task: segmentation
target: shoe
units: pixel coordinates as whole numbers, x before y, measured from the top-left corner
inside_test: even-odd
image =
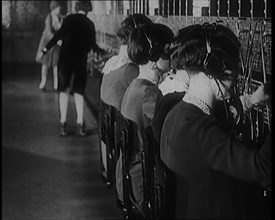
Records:
[[[44,93],[47,91],[45,90],[47,89],[43,88],[39,90]]]
[[[87,131],[85,129],[85,125],[83,122],[82,124],[80,123],[77,124],[78,128],[78,135],[81,136],[87,136]]]
[[[117,198],[116,201],[117,206],[123,211],[127,211],[125,206],[124,202]]]
[[[112,185],[108,179],[107,174],[106,170],[105,172],[104,170],[101,174],[101,177],[103,181],[108,187]]]
[[[61,133],[60,132],[61,136],[67,136],[68,134],[67,127],[67,123],[65,122],[63,123],[61,123],[61,129],[60,131]]]

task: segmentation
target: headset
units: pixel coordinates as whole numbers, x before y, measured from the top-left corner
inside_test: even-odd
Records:
[[[147,35],[145,32],[143,32],[145,37],[146,38],[148,43],[149,43],[149,48],[150,46],[148,54],[148,59],[151,60],[150,58],[152,57],[153,51],[153,46],[152,41]]]
[[[135,21],[133,16],[131,16],[132,19],[134,24],[134,28],[137,28],[138,27]]]
[[[205,31],[206,39],[206,54],[205,58],[203,62],[203,66],[205,70],[206,75],[211,76],[209,77],[219,78],[223,77],[224,73],[224,71],[226,67],[223,62],[221,62],[217,56],[216,56],[212,50],[211,45],[211,35],[215,30],[216,32],[217,24],[216,22],[210,23],[207,22],[202,25],[202,29],[206,30]]]
[[[144,30],[143,33],[149,44],[150,49],[149,47],[148,58],[148,60],[154,61],[154,62],[158,60],[159,57],[158,56],[156,52],[157,52],[155,47],[153,47],[153,45],[152,41],[149,37],[145,32]],[[138,28],[137,23],[136,23],[134,18],[132,15],[132,19],[134,24],[134,28]]]
[[[233,106],[236,108],[237,112],[237,116],[234,122],[232,123],[236,125],[239,121],[242,114],[240,106],[239,100],[233,93],[231,99],[228,101],[225,100],[224,96],[218,81],[222,82],[221,81],[222,79],[226,79],[229,77],[228,76],[225,72],[226,67],[224,63],[216,56],[212,50],[211,45],[211,35],[217,28],[217,23],[215,22],[211,24],[209,23],[204,23],[201,27],[205,30],[206,40],[206,54],[205,58],[203,62],[203,66],[205,71],[205,74],[210,78],[214,78],[215,81],[221,93],[225,109],[226,117],[226,118],[228,122],[232,122],[229,115],[229,105]]]

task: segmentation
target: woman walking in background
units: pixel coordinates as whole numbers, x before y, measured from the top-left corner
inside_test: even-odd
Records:
[[[53,67],[53,86],[55,90],[57,89],[58,81],[58,67],[57,67],[59,56],[61,41],[57,42],[59,43],[53,47],[46,55],[41,58],[40,59],[39,54],[44,46],[47,44],[61,26],[62,22],[62,16],[60,15],[61,7],[60,3],[56,1],[51,1],[50,4],[50,8],[51,12],[47,15],[45,22],[45,27],[41,37],[36,57],[36,61],[42,64],[41,73],[41,81],[39,85],[39,89],[44,89],[46,84],[47,78],[48,69]]]

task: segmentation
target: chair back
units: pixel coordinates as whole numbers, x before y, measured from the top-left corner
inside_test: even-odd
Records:
[[[146,210],[145,209],[146,219],[167,219],[170,215],[171,212],[169,207],[168,197],[170,196],[167,192],[167,184],[170,183],[170,179],[174,179],[170,172],[162,162],[160,158],[159,149],[160,147],[158,143],[155,138],[152,126],[145,128],[143,141],[144,145],[143,146],[144,148],[142,153],[143,157],[142,157],[144,185],[144,198]]]
[[[105,143],[106,147],[106,151],[107,171],[106,169],[107,175],[107,185],[112,188],[115,182],[115,166],[117,159],[117,152],[115,146],[115,111],[116,111],[114,107],[105,103],[102,100],[100,104],[99,119],[99,124],[100,142],[101,143],[101,140]],[[102,153],[101,144],[100,144],[100,153],[101,151],[100,158],[101,164],[103,164],[102,157],[101,158]],[[104,169],[103,167],[102,165],[102,169]]]
[[[156,168],[156,163],[155,158],[157,150],[157,143],[155,140],[152,127],[150,126],[145,129],[145,130],[143,134],[143,149],[141,154],[142,156],[142,164],[143,178],[144,194],[145,214],[145,218],[148,219],[156,219],[157,209],[157,203],[156,199],[158,195],[159,194],[155,194],[158,193],[155,188]]]
[[[118,146],[120,147],[122,155],[122,166],[123,186],[123,190],[124,212],[124,219],[141,219],[141,215],[138,210],[138,209],[135,204],[135,198],[133,192],[131,177],[129,172],[130,170],[131,158],[133,145],[135,138],[136,133],[137,131],[137,127],[136,123],[128,119],[126,119],[122,116],[120,112],[117,111],[117,115],[116,115],[118,123],[117,129],[119,129],[120,137],[119,141],[120,141]]]

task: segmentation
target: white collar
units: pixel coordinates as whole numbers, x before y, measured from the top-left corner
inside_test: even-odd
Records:
[[[127,45],[121,45],[120,48],[118,56],[119,56],[123,57],[128,58]]]
[[[108,74],[113,70],[117,69],[128,63],[132,63],[132,60],[128,57],[127,46],[128,45],[121,45],[120,47],[119,54],[112,57],[106,62],[102,71],[104,74]]]
[[[194,105],[201,109],[205,114],[210,115],[211,115],[212,111],[212,109],[208,104],[198,97],[191,94],[187,91],[183,98],[181,99],[186,102]]]
[[[86,15],[84,14],[87,14],[82,10],[81,10],[76,13],[82,14]]]
[[[147,67],[143,66],[145,65],[140,65],[139,68],[139,74],[137,78],[141,79],[145,79],[156,85],[158,85],[157,80],[156,82],[148,71]],[[153,71],[152,69],[151,71]]]

